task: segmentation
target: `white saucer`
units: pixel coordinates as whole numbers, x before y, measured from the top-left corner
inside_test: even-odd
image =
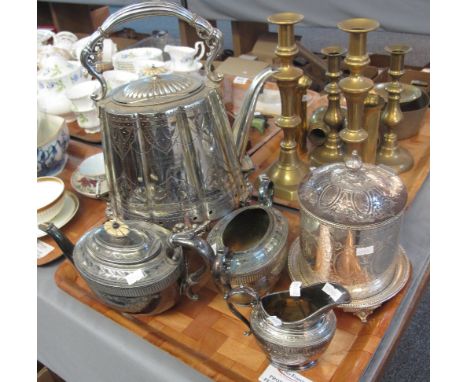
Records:
[[[79,201],[77,196],[71,192],[67,191],[65,193],[65,198],[64,205],[62,209],[51,221],[57,228],[61,228],[71,220],[75,215],[78,210],[79,206]],[[37,238],[45,237],[48,234],[38,229],[37,230]]]
[[[184,69],[177,69],[172,65],[169,66],[170,70],[171,70],[174,72],[185,73],[197,71],[201,69],[203,65],[201,62],[197,62],[192,68]]]

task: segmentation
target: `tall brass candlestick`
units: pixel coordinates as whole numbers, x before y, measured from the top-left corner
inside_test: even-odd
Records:
[[[321,51],[327,58],[327,76],[330,82],[324,89],[328,95],[328,105],[325,112],[322,116],[322,123],[328,127],[329,131],[326,139],[323,145],[315,147],[310,156],[311,165],[318,166],[328,163],[339,162],[343,161],[343,149],[341,140],[338,133],[343,124],[345,111],[341,106],[340,101],[341,92],[337,82],[343,73],[340,69],[341,59],[347,50],[338,46],[329,46]],[[320,109],[316,113],[323,113]],[[316,116],[316,119],[321,117]]]
[[[343,20],[338,24],[338,28],[349,33],[349,42],[348,53],[344,60],[351,72],[350,76],[340,81],[339,85],[347,101],[347,125],[344,129],[340,131],[340,138],[346,143],[346,154],[349,155],[355,150],[362,156],[362,143],[366,140],[368,135],[365,129],[363,129],[364,121],[364,102],[369,92],[373,87],[373,81],[363,76],[362,71],[369,63],[370,59],[367,53],[367,33],[378,28],[379,24],[376,20],[361,18]]]
[[[276,48],[275,53],[279,59],[279,72],[274,75],[277,81],[280,93],[282,106],[281,115],[274,123],[283,130],[284,136],[280,144],[280,150],[279,159],[267,170],[267,174],[273,182],[275,186],[275,196],[287,200],[297,200],[297,189],[298,185],[308,171],[308,166],[298,158],[297,147],[295,138],[297,129],[301,123],[301,119],[296,113],[296,106],[298,102],[298,86],[299,80],[304,72],[300,69],[293,66],[293,59],[298,54],[298,49],[295,42],[294,31],[294,25],[302,20],[304,16],[294,13],[286,12],[273,15],[268,18],[269,23],[278,24],[278,44]]]
[[[307,153],[307,139],[308,129],[307,106],[307,89],[312,85],[312,80],[308,75],[304,75],[299,78],[298,84],[297,98],[296,109],[296,113],[301,117],[301,122],[300,126],[296,130],[296,142],[300,153]]]
[[[399,80],[404,73],[404,55],[411,51],[411,47],[404,45],[393,45],[385,47],[385,50],[390,53],[390,67],[388,72],[392,81],[385,87],[388,94],[388,100],[381,117],[382,123],[386,125],[387,131],[384,135],[383,142],[381,147],[377,154],[377,163],[384,164],[393,168],[398,174],[409,170],[413,165],[413,159],[409,151],[398,145],[397,136],[394,130],[403,120],[403,116],[400,106],[400,95],[402,91],[402,87]]]

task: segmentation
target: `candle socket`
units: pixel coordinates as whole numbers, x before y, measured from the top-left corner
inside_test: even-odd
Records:
[[[388,95],[388,100],[381,117],[381,122],[386,126],[387,130],[383,138],[383,142],[377,154],[377,163],[386,165],[392,168],[398,174],[409,170],[412,168],[414,161],[409,151],[399,146],[396,133],[393,131],[402,121],[404,117],[400,107],[400,97],[402,90],[400,79],[404,72],[404,56],[411,51],[411,47],[404,45],[392,45],[385,48],[390,55],[390,65],[388,73],[391,78],[391,82],[385,88]]]
[[[293,60],[298,52],[294,35],[294,25],[302,20],[303,16],[296,13],[286,12],[272,15],[267,19],[270,23],[278,25],[278,42],[275,53],[279,60],[278,68],[279,72],[274,75],[280,92],[281,102],[281,115],[274,123],[283,130],[284,136],[280,144],[280,150],[279,159],[267,169],[266,173],[275,185],[275,196],[285,200],[297,200],[297,189],[300,182],[308,172],[308,166],[300,160],[297,152],[296,133],[301,124],[301,119],[297,112],[298,104],[302,102],[302,97],[298,99],[300,92],[299,80],[303,75],[303,71],[293,65]]]
[[[327,58],[327,70],[326,74],[330,82],[326,85],[325,90],[328,95],[328,105],[325,111],[321,108],[317,109],[314,113],[311,118],[315,123],[315,125],[322,124],[320,128],[324,131],[328,131],[326,139],[323,145],[315,147],[310,154],[310,163],[314,166],[319,166],[328,163],[341,162],[343,159],[343,146],[339,136],[339,132],[343,125],[346,110],[341,107],[340,100],[341,91],[338,85],[338,81],[342,74],[340,69],[341,59],[347,51],[343,48],[338,46],[329,46],[321,51]]]

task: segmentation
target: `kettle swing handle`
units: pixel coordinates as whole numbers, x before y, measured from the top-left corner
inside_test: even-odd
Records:
[[[81,53],[80,60],[83,66],[100,82],[102,89],[101,94],[95,93],[91,96],[93,100],[98,101],[106,97],[108,87],[103,75],[99,72],[96,66],[99,54],[103,48],[103,41],[116,27],[129,21],[135,20],[151,16],[175,16],[184,21],[196,29],[197,34],[205,43],[209,49],[204,67],[208,78],[214,82],[220,82],[223,76],[212,71],[212,63],[221,51],[223,44],[223,36],[219,29],[215,28],[206,20],[193,13],[181,6],[170,2],[158,1],[149,1],[141,3],[129,5],[121,9],[107,18],[104,22],[91,36],[90,40]]]
[[[239,295],[246,294],[252,297],[252,300],[250,304],[252,307],[256,305],[260,302],[260,298],[256,291],[251,288],[242,285],[229,290],[225,295],[224,298],[231,312],[248,327],[248,330],[243,333],[247,336],[251,334],[251,326],[249,320],[243,316],[230,300],[234,296]]]

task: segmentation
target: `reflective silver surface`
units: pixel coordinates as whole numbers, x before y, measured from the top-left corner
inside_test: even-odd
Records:
[[[348,304],[339,306],[345,311],[354,313],[365,323],[369,315],[383,303],[396,295],[407,283],[411,272],[411,264],[403,248],[399,247],[399,253],[395,260],[395,265],[386,271],[385,278],[390,280],[383,289],[380,282],[380,287],[378,292],[369,297],[355,298]],[[295,281],[302,281],[305,286],[320,282],[328,281],[320,272],[314,271],[314,268],[302,254],[299,239],[298,237],[292,244],[289,250],[288,265],[288,271],[291,279]],[[348,291],[358,296],[360,290],[368,290],[369,285],[353,285]]]
[[[296,262],[296,270],[291,269],[291,258],[289,267],[291,277],[298,277],[298,267],[305,267],[304,272],[314,279],[298,279],[308,284],[319,281],[332,281],[343,285],[350,293],[353,301],[368,299],[381,293],[389,287],[393,280],[398,265],[400,225],[407,198],[406,188],[400,178],[390,170],[370,164],[363,164],[356,154],[342,163],[338,163],[320,167],[312,170],[310,175],[304,179],[299,188],[299,200],[301,207],[300,239],[290,248],[290,257],[294,255],[303,257],[305,263],[301,265]]]
[[[170,308],[177,303],[182,293],[193,299],[199,298],[192,292],[191,287],[198,283],[208,264],[207,262],[189,276],[187,260],[183,254],[181,246],[192,248],[204,258],[214,256],[208,244],[197,236],[199,228],[189,229],[183,232],[171,234],[168,230],[148,222],[127,220],[129,221],[109,221],[86,232],[74,246],[53,224],[40,225],[40,228],[52,236],[94,293],[108,306],[127,313],[150,314],[158,314]]]
[[[254,78],[231,130],[220,92],[219,83],[222,77],[211,70],[213,61],[222,48],[222,34],[207,21],[176,4],[165,2],[146,2],[125,7],[109,17],[93,35],[81,55],[81,62],[101,83],[103,96],[98,98],[103,135],[103,144],[113,215],[120,219],[142,219],[170,228],[179,223],[188,221],[197,222],[217,220],[238,207],[248,199],[250,191],[242,170],[250,170],[244,155],[256,100],[263,84],[275,70],[267,67]],[[175,16],[193,26],[209,49],[205,67],[207,74],[205,81],[192,75],[163,74],[138,80],[116,89],[105,98],[107,86],[105,80],[96,69],[97,54],[102,48],[102,39],[115,28],[125,22],[146,16]]]
[[[338,298],[333,298],[323,290],[325,283],[321,283],[301,288],[299,297],[291,297],[289,291],[278,292],[269,294],[261,298],[250,288],[244,287],[233,288],[226,296],[226,300],[230,309],[238,318],[244,322],[253,334],[272,364],[281,369],[290,370],[303,370],[315,365],[319,357],[327,348],[332,339],[336,329],[336,317],[331,308],[350,301],[349,293],[340,285],[332,284],[333,288],[340,294]],[[238,294],[245,294],[251,297],[252,307],[249,321],[232,305],[231,299]]]

